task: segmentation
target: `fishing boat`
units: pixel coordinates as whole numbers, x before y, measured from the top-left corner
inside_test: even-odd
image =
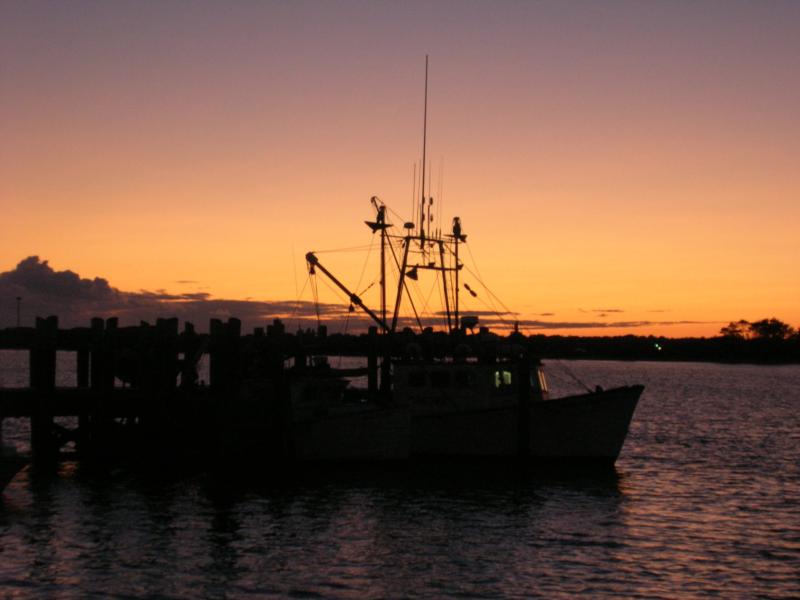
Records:
[[[399,234],[389,220],[390,209],[377,197],[370,198],[375,217],[364,222],[380,243],[379,308],[374,309],[321,262],[315,251],[305,254],[310,277],[322,274],[349,300],[351,310],[361,310],[374,324],[373,328],[381,340],[381,365],[374,364],[369,393],[353,393],[343,378],[337,378],[328,370],[299,368],[291,386],[291,440],[294,456],[301,460],[404,459],[420,457],[517,458],[534,461],[581,461],[613,463],[619,455],[644,386],[634,385],[605,390],[598,387],[583,394],[551,399],[542,364],[529,355],[520,332],[504,340],[483,329],[470,334],[479,323],[478,315],[461,315],[460,294],[462,285],[472,298],[478,293],[460,278],[465,265],[459,252],[468,240],[459,217],[453,218],[449,232],[442,233],[441,221],[436,225],[429,180],[426,176],[428,65],[426,56],[425,105],[420,183],[411,221],[404,221]],[[443,335],[445,351],[434,351],[431,344],[435,335],[415,305],[410,284],[427,274],[432,275],[442,300],[440,341]],[[418,335],[399,327],[404,300],[408,301]],[[387,272],[394,270],[393,306],[389,309]]]
[[[305,255],[311,275],[323,274],[372,320],[384,343],[379,371],[381,388],[360,394],[350,389],[346,380],[329,371],[300,370],[292,386],[292,441],[295,458],[303,460],[399,460],[427,457],[456,458],[520,458],[527,461],[591,462],[613,464],[619,455],[644,386],[634,385],[605,390],[598,386],[584,394],[555,398],[550,396],[543,364],[529,355],[519,332],[504,339],[486,332],[467,333],[480,322],[477,316],[461,316],[459,299],[461,262],[458,247],[466,242],[459,217],[453,219],[451,233],[425,232],[424,223],[429,221],[430,198],[420,202],[420,223],[405,223],[403,235],[392,235],[385,205],[376,198],[371,199],[377,215],[366,225],[381,236],[381,308],[375,312],[324,265],[313,251]],[[440,281],[445,306],[443,332],[438,335],[445,349],[434,352],[430,346],[436,335],[415,312],[419,334],[398,331],[402,298],[411,298],[406,282],[418,278],[421,270],[432,272]],[[386,302],[386,254],[397,258],[398,282],[393,310],[389,311]]]

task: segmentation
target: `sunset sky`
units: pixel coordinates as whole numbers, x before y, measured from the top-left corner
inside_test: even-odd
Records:
[[[800,2],[52,2],[4,1],[0,9],[0,273],[12,272],[25,257],[38,256],[56,271],[72,271],[83,278],[104,278],[116,290],[198,294],[210,299],[273,301],[311,300],[304,261],[306,251],[369,245],[370,196],[375,195],[410,220],[414,169],[421,157],[425,54],[430,56],[428,148],[433,194],[447,225],[454,214],[460,216],[482,279],[531,333],[713,335],[730,320],[772,317],[800,325]],[[351,285],[367,286],[375,275],[360,277],[364,256],[328,254],[325,263]],[[13,297],[3,297],[0,327],[11,325]],[[465,311],[487,308],[465,297]]]

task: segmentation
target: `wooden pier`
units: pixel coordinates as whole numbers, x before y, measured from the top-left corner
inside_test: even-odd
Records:
[[[285,402],[284,361],[292,356],[303,361],[303,352],[326,339],[325,330],[288,335],[279,319],[265,328],[256,328],[250,335],[242,335],[239,319],[211,320],[208,334],[198,334],[190,322],[180,332],[178,318],[158,319],[154,325],[143,323],[134,327],[119,327],[117,319],[93,318],[89,327],[59,330],[57,317],[37,318],[35,327],[0,329],[0,350],[20,350],[28,352],[29,386],[25,388],[0,388],[0,418],[15,417],[30,418],[30,440],[33,459],[39,464],[53,462],[65,454],[62,449],[69,444],[71,454],[83,458],[111,457],[120,452],[161,451],[166,440],[172,446],[183,445],[182,451],[198,454],[218,453],[237,423],[249,417],[235,404],[244,382],[257,377],[261,379],[262,405],[258,420],[248,419],[250,428],[277,430],[276,421],[281,415],[280,405]],[[57,386],[57,352],[75,352],[74,387]],[[205,356],[208,360],[207,381],[199,380],[198,365]],[[56,423],[56,417],[73,417],[76,425],[68,428]]]

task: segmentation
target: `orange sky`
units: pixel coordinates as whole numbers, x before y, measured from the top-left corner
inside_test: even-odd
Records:
[[[410,219],[413,164],[420,159],[424,54],[431,54],[428,154],[433,167],[433,193],[447,218],[460,215],[484,281],[519,317],[556,322],[647,322],[639,326],[555,331],[563,333],[713,335],[729,320],[775,317],[800,326],[800,75],[800,5],[792,2],[725,3],[447,3],[184,3],[3,3],[0,13],[0,272],[33,253],[85,277],[104,277],[121,290],[206,291],[219,298],[295,299],[305,281],[304,252],[369,243],[370,196],[375,195]],[[329,265],[354,287],[361,271],[361,257],[333,255]]]

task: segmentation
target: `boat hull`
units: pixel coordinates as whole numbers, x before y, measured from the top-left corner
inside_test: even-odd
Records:
[[[626,437],[634,411],[643,390],[643,386],[630,386],[582,395],[532,402],[522,409],[517,405],[467,412],[457,411],[413,415],[411,427],[411,450],[413,455],[451,457],[514,457],[534,461],[604,462],[613,463],[618,457]],[[528,427],[520,423],[521,418],[528,421]]]
[[[510,457],[515,455],[517,450],[518,411],[514,405],[509,406],[466,411],[428,412],[417,413],[413,415],[410,433],[411,441],[411,451],[414,456],[433,457]]]
[[[627,435],[630,423],[643,390],[643,386],[626,386],[605,391],[533,403],[531,407],[530,457],[541,461],[560,460],[575,462],[614,462],[619,455]]]
[[[292,425],[290,453],[295,460],[304,461],[390,461],[403,460],[409,458],[409,439],[410,415],[407,408],[368,406],[358,410],[343,411],[338,414],[329,414],[322,418],[295,421]]]
[[[526,407],[511,403],[504,406],[474,410],[459,410],[457,405],[438,411],[415,411],[413,407],[365,407],[361,410],[295,422],[292,427],[292,455],[298,461],[376,461],[421,458],[488,458],[519,459],[532,462],[614,463],[622,449],[634,411],[643,390],[642,386],[631,386],[581,395],[542,401],[530,401]]]

